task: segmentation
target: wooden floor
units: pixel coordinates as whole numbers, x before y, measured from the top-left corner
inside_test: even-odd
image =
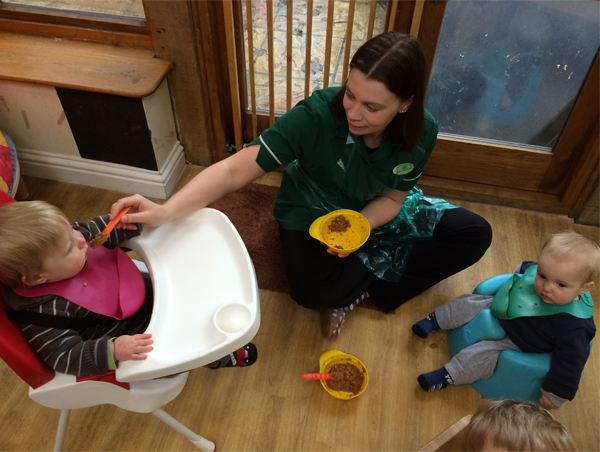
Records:
[[[479,263],[439,284],[389,315],[366,309],[357,309],[348,318],[340,339],[334,342],[324,340],[319,333],[317,313],[298,307],[286,294],[260,291],[262,325],[253,342],[259,347],[259,361],[249,369],[192,370],[184,391],[164,409],[198,433],[215,442],[218,451],[416,451],[461,418],[474,412],[484,399],[469,386],[452,387],[436,393],[425,393],[417,386],[416,375],[441,367],[449,358],[445,333],[438,333],[425,340],[417,338],[410,330],[411,324],[451,298],[472,290],[477,283],[492,275],[511,271],[524,259],[535,260],[539,249],[549,234],[570,228],[600,243],[599,228],[575,225],[567,218],[490,206],[456,202],[487,218],[494,230],[494,243]],[[73,411],[64,446],[64,451],[173,451],[196,450],[184,438],[150,414],[129,413],[111,405]],[[28,388],[4,363],[0,362],[0,449],[7,451],[46,451],[52,449],[59,413],[36,404],[28,398]],[[581,451],[600,451],[600,347],[595,345],[585,370],[577,397],[554,414],[573,434]],[[337,348],[364,361],[371,377],[365,394],[351,401],[338,401],[326,393],[318,382],[300,380],[301,373],[317,372],[320,353]],[[94,215],[108,212],[111,204],[121,197],[120,193],[25,177],[32,199],[43,199],[62,207],[72,220],[88,220]],[[593,292],[597,320],[600,280]],[[277,184],[277,176],[267,175],[266,183]],[[189,166],[185,181],[199,170]]]

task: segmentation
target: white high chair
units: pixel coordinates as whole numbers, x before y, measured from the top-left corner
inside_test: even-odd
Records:
[[[247,344],[257,333],[260,322],[260,311],[257,282],[253,265],[246,248],[234,226],[224,214],[214,209],[204,208],[185,217],[157,228],[146,228],[141,235],[126,242],[122,245],[138,253],[148,268],[153,283],[154,295],[153,315],[146,331],[153,335],[154,349],[144,361],[124,361],[116,371],[116,379],[123,382],[135,382],[170,375],[206,365]]]
[[[123,246],[133,249],[146,261],[154,288],[154,304],[152,318],[146,331],[153,334],[154,349],[146,360],[122,362],[117,371],[89,378],[83,378],[57,373],[43,362],[30,348],[17,327],[6,318],[4,310],[0,309],[0,357],[30,386],[29,395],[31,399],[47,407],[62,410],[53,450],[60,451],[64,440],[70,410],[104,404],[112,404],[130,411],[153,414],[186,437],[201,451],[215,451],[215,444],[190,430],[160,408],[178,395],[184,387],[189,370],[209,363],[241,347],[251,340],[258,330],[260,319],[258,292],[254,269],[246,249],[235,228],[224,214],[212,209],[203,209],[184,218],[155,229],[147,228],[141,236],[126,242]],[[0,203],[8,202],[8,197],[0,192]],[[147,268],[143,263],[137,263],[142,272]],[[0,308],[5,307],[0,298]]]

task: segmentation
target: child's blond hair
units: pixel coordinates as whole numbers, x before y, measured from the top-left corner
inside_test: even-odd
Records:
[[[561,259],[576,263],[581,266],[582,273],[586,275],[585,282],[589,282],[595,279],[600,273],[600,247],[593,241],[571,230],[552,235],[546,242],[542,248],[541,252],[548,252]]]
[[[485,446],[501,447],[508,451],[576,451],[572,436],[562,424],[553,418],[549,412],[535,403],[512,400],[505,400],[497,402],[491,402],[479,408],[464,431],[463,451],[483,451]]]
[[[22,277],[31,279],[41,271],[45,259],[53,253],[57,252],[59,238],[64,235],[70,226],[68,219],[60,209],[48,203],[41,201],[32,201],[28,202],[13,202],[0,205],[0,283],[10,287],[18,287],[23,286]]]

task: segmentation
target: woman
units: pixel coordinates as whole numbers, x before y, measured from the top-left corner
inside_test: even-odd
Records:
[[[442,200],[425,198],[415,186],[435,145],[438,131],[437,123],[424,108],[426,65],[422,47],[414,37],[396,32],[388,32],[371,39],[358,49],[351,62],[346,86],[320,90],[299,103],[247,147],[229,158],[207,168],[160,207],[138,195],[120,200],[112,206],[112,218],[127,205],[139,212],[125,215],[121,221],[123,227],[135,222],[156,226],[202,208],[284,164],[288,164],[283,176],[274,212],[278,221],[291,297],[303,307],[320,310],[323,333],[329,339],[339,334],[345,317],[361,300],[370,296],[384,312],[390,312],[428,288],[478,261],[491,243],[491,228],[485,220],[463,208],[457,208]],[[317,218],[339,208],[358,210],[368,219],[372,229],[371,238],[359,251],[350,255],[335,253],[308,235],[309,226]]]

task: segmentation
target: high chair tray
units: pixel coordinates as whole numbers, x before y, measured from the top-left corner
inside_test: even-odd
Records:
[[[125,382],[148,380],[190,370],[210,363],[245,345],[256,335],[260,324],[260,311],[258,289],[254,268],[246,248],[234,226],[224,214],[214,209],[205,208],[187,216],[156,228],[146,227],[141,235],[126,242],[122,246],[135,251],[145,263],[151,276],[154,292],[154,303],[152,317],[146,332],[153,335],[154,349],[145,360],[120,362],[116,373],[117,380]]]

